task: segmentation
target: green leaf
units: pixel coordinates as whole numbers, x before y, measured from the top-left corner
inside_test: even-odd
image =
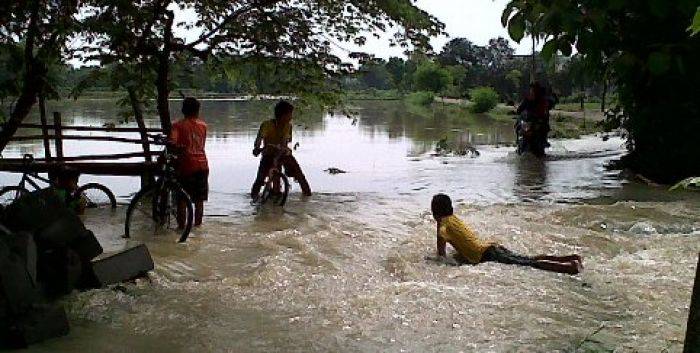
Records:
[[[556,53],[558,49],[558,41],[555,37],[555,39],[550,40],[546,43],[544,45],[541,51],[541,56],[546,60],[548,60],[552,58]]]
[[[515,41],[519,43],[523,39],[525,32],[526,27],[524,15],[521,13],[517,13],[514,17],[510,19],[508,26],[508,31],[511,38]]]
[[[503,27],[507,27],[508,25],[508,21],[515,7],[515,3],[514,5],[513,2],[512,2],[507,5],[502,14],[501,18],[501,22]]]
[[[671,58],[669,54],[662,52],[654,52],[649,56],[647,64],[650,71],[653,75],[663,75],[669,70],[671,62]]]
[[[693,36],[699,33],[700,33],[700,8],[699,6],[696,12],[692,23],[689,29],[690,32],[691,30],[691,35]]]

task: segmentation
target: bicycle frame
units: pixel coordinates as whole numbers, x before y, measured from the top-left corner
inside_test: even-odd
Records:
[[[267,174],[268,180],[273,182],[275,189],[279,188],[279,180],[273,180],[273,178],[277,176],[276,173],[282,173],[280,162],[281,158],[285,155],[287,151],[282,146],[278,145],[270,145],[270,147],[275,149],[275,155],[273,159],[273,162]]]
[[[37,172],[24,172],[20,181],[18,185],[21,187],[26,189],[25,185],[28,184],[32,186],[36,190],[42,189],[41,186],[34,180],[38,180],[47,184],[51,187],[56,187],[56,184],[48,178],[41,177]],[[29,164],[33,163],[33,155],[27,153],[24,157],[25,165],[29,165]]]

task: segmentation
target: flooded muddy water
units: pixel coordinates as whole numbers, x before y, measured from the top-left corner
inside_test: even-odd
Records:
[[[258,165],[250,150],[259,123],[270,116],[271,102],[204,102],[202,113],[209,125],[207,148],[211,170],[211,193],[204,225],[196,230],[185,245],[144,238],[157,265],[149,280],[69,295],[65,300],[72,326],[71,335],[32,347],[31,352],[562,352],[681,352],[700,240],[700,197],[691,193],[673,193],[623,180],[616,172],[605,170],[605,163],[623,154],[623,140],[592,138],[553,141],[549,157],[543,161],[514,156],[512,122],[479,117],[419,116],[398,102],[366,102],[358,105],[356,119],[333,115],[307,113],[297,118],[294,137],[299,146],[295,152],[316,194],[303,199],[296,184],[286,207],[253,207],[246,196]],[[430,197],[440,191],[455,199],[456,212],[481,235],[525,254],[578,252],[585,257],[585,271],[576,277],[499,264],[454,267],[425,260],[434,253],[435,225],[429,213]],[[91,210],[84,219],[108,250],[123,247],[124,206],[115,211]],[[111,101],[83,101],[62,109],[65,120],[75,124],[100,125],[117,114]],[[82,176],[81,182],[97,180],[110,186],[125,204],[140,185],[136,178]],[[481,153],[479,157],[433,156],[436,141],[444,138],[456,145],[473,144]],[[66,141],[66,155],[89,151],[129,151],[138,147]],[[4,156],[43,152],[39,143],[10,146]],[[0,181],[8,185],[19,176],[2,173]],[[323,171],[332,166],[348,172],[334,176]]]

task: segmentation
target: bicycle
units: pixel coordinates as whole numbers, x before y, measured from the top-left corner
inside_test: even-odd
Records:
[[[260,196],[256,201],[261,205],[265,204],[269,200],[274,199],[273,204],[283,207],[287,200],[291,185],[286,175],[282,171],[281,159],[290,153],[289,149],[280,145],[268,145],[264,148],[274,153],[273,161],[271,166],[267,173],[264,183],[264,187]]]
[[[72,204],[76,201],[80,203],[86,208],[98,208],[106,206],[112,209],[116,209],[117,205],[116,197],[110,189],[103,184],[95,183],[88,183],[79,187],[67,196],[66,204]],[[6,206],[23,196],[30,193],[27,185],[31,186],[34,190],[38,190],[42,189],[40,183],[47,184],[50,188],[59,189],[54,181],[40,176],[37,172],[24,172],[18,185],[6,186],[0,189],[0,205]],[[35,162],[32,154],[25,154],[23,158],[23,164],[27,167]]]
[[[153,184],[142,189],[134,196],[127,209],[124,238],[129,238],[134,234],[145,234],[150,232],[156,236],[174,237],[181,243],[186,241],[193,226],[194,208],[190,197],[177,180],[175,169],[176,156],[168,145],[166,136],[160,135],[151,135],[156,143],[164,145],[163,155],[159,160],[158,178]],[[185,217],[178,222],[178,203],[184,204]]]

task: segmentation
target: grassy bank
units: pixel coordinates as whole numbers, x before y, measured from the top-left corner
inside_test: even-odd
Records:
[[[480,114],[476,114],[471,111],[469,103],[465,100],[447,99],[438,99],[434,102],[430,104],[418,104],[419,100],[406,98],[405,101],[408,111],[423,116],[446,116],[454,119],[466,121],[470,119],[481,118],[485,117],[496,121],[507,122],[515,122],[515,108],[501,104],[495,108],[486,113]],[[550,138],[579,138],[584,135],[587,135],[603,131],[602,127],[595,121],[582,119],[580,114],[569,114],[565,111],[557,111],[552,114],[550,121],[551,129]]]
[[[367,89],[369,90],[349,91],[345,91],[345,98],[350,101],[355,100],[399,100],[404,99],[404,94],[396,90],[385,90]]]

